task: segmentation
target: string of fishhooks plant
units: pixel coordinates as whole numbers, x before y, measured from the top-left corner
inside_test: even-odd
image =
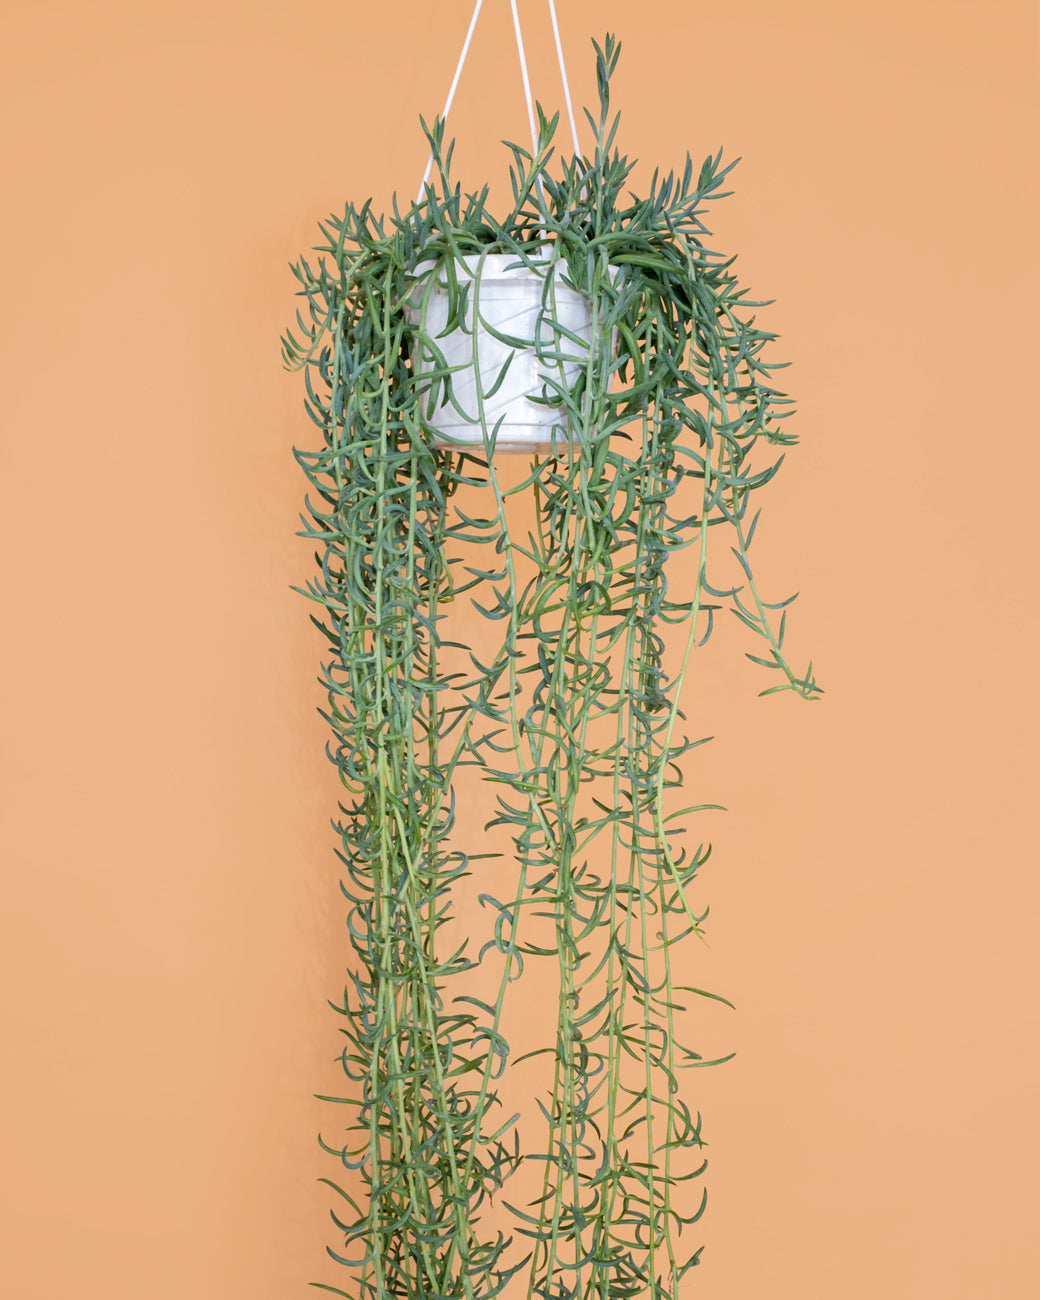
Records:
[[[692,656],[725,604],[765,644],[753,658],[778,676],[768,690],[817,696],[812,670],[797,675],[783,655],[787,603],[762,599],[748,559],[758,517],[748,505],[783,459],[752,467],[752,449],[793,443],[763,349],[773,337],[756,326],[728,261],[707,247],[703,211],[728,174],[719,156],[652,183],[643,200],[625,193],[632,164],[615,150],[608,90],[620,47],[610,37],[596,51],[599,104],[590,156],[555,159],[556,120],[539,113],[536,150],[511,146],[513,205],[503,218],[489,211],[487,189],[465,197],[453,180],[441,121],[429,131],[437,172],[420,201],[387,221],[354,206],[323,224],[318,260],[294,267],[304,304],[284,344],[286,363],[303,369],[320,449],[296,454],[311,484],[305,535],[317,542],[318,575],[307,586],[330,651],[321,672],[343,797],[337,822],[351,958],[342,1005],[342,1134],[321,1144],[351,1173],[329,1178],[342,1243],[329,1253],[353,1272],[352,1289],[316,1284],[342,1297],[493,1297],[505,1289],[533,1298],[671,1297],[700,1252],[679,1237],[700,1214],[701,1130],[682,1072],[708,1064],[683,1038],[687,1004],[712,995],[695,986],[692,950],[704,919],[690,904],[690,885],[710,850],[690,847],[681,765],[690,748],[679,701]],[[413,307],[431,262],[450,284],[449,327],[466,330],[480,317],[479,280],[457,274],[463,259],[506,253],[544,278],[544,315],[534,341],[545,376],[540,402],[554,411],[555,445],[523,465],[493,453],[501,428],[480,414],[480,447],[440,446],[431,420],[454,404],[458,373]],[[542,1140],[520,1144],[530,1120],[506,1112],[502,1096],[515,1059],[506,1037],[510,998],[536,965],[556,970],[557,1016],[543,1028]],[[510,837],[513,863],[481,861],[456,826],[456,794],[465,767],[490,783],[486,821]],[[556,269],[591,305],[588,340],[557,324],[552,311]],[[458,898],[473,878],[494,924],[480,948],[459,934]],[[709,583],[709,541],[720,526],[741,566],[740,586]],[[465,597],[486,624],[486,639],[470,653],[452,638],[452,615]],[[522,1165],[535,1166],[538,1190],[519,1202],[508,1185]],[[513,1217],[508,1235],[487,1212],[498,1192]],[[560,361],[580,355],[578,380],[567,383]]]

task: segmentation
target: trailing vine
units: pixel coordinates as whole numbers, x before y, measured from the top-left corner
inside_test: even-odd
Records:
[[[794,443],[783,424],[789,407],[761,353],[774,336],[758,328],[729,261],[707,248],[703,212],[730,172],[718,156],[652,183],[644,200],[625,192],[632,164],[616,151],[608,90],[620,47],[609,37],[596,51],[600,103],[590,157],[554,160],[556,121],[541,114],[534,156],[511,144],[513,205],[503,220],[489,212],[487,190],[465,196],[452,181],[442,122],[428,130],[438,174],[420,202],[383,220],[367,204],[324,222],[318,260],[294,266],[304,304],[283,344],[286,363],[302,369],[320,448],[295,453],[311,485],[303,534],[317,543],[318,574],[306,586],[329,650],[320,676],[343,795],[336,827],[352,956],[341,1005],[343,1096],[328,1098],[347,1119],[339,1138],[321,1143],[351,1174],[329,1179],[341,1244],[329,1254],[353,1272],[353,1290],[315,1284],[340,1296],[485,1298],[513,1290],[548,1300],[671,1296],[700,1253],[679,1240],[704,1207],[687,1189],[703,1172],[701,1128],[681,1076],[708,1063],[682,1037],[685,1005],[711,995],[693,984],[679,952],[702,932],[689,889],[710,848],[689,848],[688,819],[701,809],[681,800],[683,756],[701,742],[687,738],[679,699],[692,658],[724,605],[766,644],[753,659],[778,675],[768,690],[818,695],[812,672],[794,673],[783,654],[787,602],[765,602],[748,559],[759,515],[748,504],[781,463],[752,466],[753,449]],[[470,288],[453,279],[455,259],[495,252],[544,269],[548,330],[537,343],[548,373],[573,340],[551,324],[552,271],[556,264],[592,304],[592,335],[576,385],[547,378],[543,399],[557,414],[560,442],[525,466],[492,455],[498,430],[484,421],[482,450],[436,447],[426,413],[452,398],[452,373],[416,363],[438,345],[408,313],[421,263],[438,262],[454,285],[450,318],[463,322]],[[532,963],[555,968],[558,1014],[544,1036],[543,1137],[532,1150],[501,1101],[505,1076],[517,1062],[506,1038],[510,997]],[[463,768],[475,768],[495,794],[485,820],[511,840],[513,865],[483,880],[481,854],[461,842],[455,805]],[[476,877],[492,925],[480,951],[457,932],[457,901],[465,878]],[[712,528],[727,526],[743,582],[714,587],[707,576]],[[451,640],[452,610],[465,595],[488,629],[478,652]],[[509,1183],[523,1164],[540,1169],[535,1197],[517,1204]],[[508,1236],[487,1212],[499,1192],[513,1219]]]

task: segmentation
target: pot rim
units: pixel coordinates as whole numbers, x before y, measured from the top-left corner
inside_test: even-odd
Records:
[[[460,258],[450,257],[457,267],[461,266],[468,273],[466,278],[472,280],[479,269],[480,278],[487,281],[504,280],[544,279],[550,263],[554,268],[554,278],[561,282],[565,281],[567,262],[561,258],[552,263],[550,257],[533,255],[526,259],[516,253],[466,254]],[[418,263],[412,271],[407,273],[409,279],[420,280],[427,278],[434,269],[444,264],[446,257],[426,259]]]

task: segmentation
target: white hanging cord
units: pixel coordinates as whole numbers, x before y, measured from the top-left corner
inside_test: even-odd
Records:
[[[516,0],[510,0],[519,59],[525,95],[532,146],[532,158],[537,155],[538,141],[532,95],[518,10]],[[574,147],[575,156],[581,155],[566,71],[554,0],[548,0],[559,65]],[[476,0],[472,16],[441,118],[442,123],[446,123],[451,108],[481,9],[483,0]],[[434,161],[434,151],[431,150],[416,199],[417,204],[422,200]]]
[[[511,0],[511,4],[518,54],[520,63],[526,101],[532,145],[532,159],[537,155],[538,143],[532,97],[516,0]]]
[[[476,0],[475,6],[442,116],[442,122],[446,122],[456,91],[468,52],[483,0]],[[421,202],[431,170],[435,154],[431,151],[415,203]]]
[[[576,124],[570,94],[568,81],[554,0],[548,0],[562,83],[571,131],[575,156],[580,158],[580,149]]]

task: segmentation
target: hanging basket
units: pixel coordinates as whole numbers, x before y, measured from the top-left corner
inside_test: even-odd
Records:
[[[451,263],[455,284],[445,263],[423,262],[416,269],[416,281],[404,308],[407,321],[418,330],[413,370],[423,393],[420,404],[421,418],[432,429],[434,446],[515,452],[551,451],[567,445],[574,436],[560,394],[572,390],[587,362],[592,329],[592,302],[565,281],[563,263],[551,263],[524,262],[514,253],[465,257]]]

